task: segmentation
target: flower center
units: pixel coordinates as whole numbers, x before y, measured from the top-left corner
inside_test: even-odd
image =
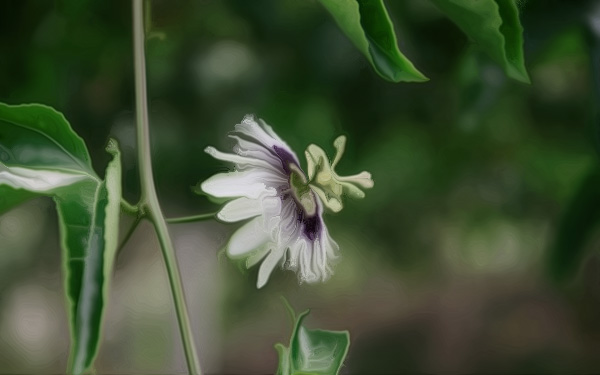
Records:
[[[316,198],[312,191],[304,174],[295,163],[289,163],[288,165],[290,172],[289,182],[292,195],[297,204],[301,206],[306,216],[312,216],[316,214],[317,206]]]

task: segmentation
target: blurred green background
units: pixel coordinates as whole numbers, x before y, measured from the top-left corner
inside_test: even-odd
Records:
[[[276,368],[275,341],[287,343],[292,328],[279,297],[284,295],[297,310],[312,308],[307,327],[350,331],[352,340],[343,374],[417,373],[600,373],[600,184],[600,166],[596,152],[600,50],[600,10],[596,1],[519,1],[531,86],[507,79],[501,69],[473,47],[457,27],[425,0],[386,1],[402,50],[431,81],[421,84],[391,84],[380,79],[316,0],[210,0],[180,1],[152,0],[147,55],[150,110],[155,172],[161,202],[168,217],[215,211],[217,207],[191,191],[195,183],[228,168],[202,151],[209,144],[226,151],[233,143],[225,136],[248,112],[264,118],[300,156],[307,145],[314,142],[332,154],[335,136],[348,135],[347,151],[338,168],[341,174],[370,170],[376,183],[363,201],[348,201],[343,212],[324,218],[334,239],[340,244],[342,256],[329,283],[299,286],[295,273],[277,270],[263,290],[255,290],[257,268],[245,270],[219,252],[237,226],[206,222],[172,226],[202,365],[206,373],[273,373]],[[123,153],[124,195],[136,202],[139,191],[135,152],[131,11],[129,1],[8,1],[0,2],[0,101],[12,104],[36,102],[50,105],[62,112],[88,144],[96,170],[102,171],[110,157],[104,150],[109,135],[119,139]],[[0,217],[0,373],[61,373],[66,367],[69,339],[62,287],[56,216],[52,201],[38,198]],[[118,258],[96,372],[103,374],[141,373],[185,373],[185,364],[163,263],[150,227],[142,224]],[[130,218],[123,218],[122,232],[129,228]]]

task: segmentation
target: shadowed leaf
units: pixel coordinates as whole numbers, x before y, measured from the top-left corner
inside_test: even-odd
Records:
[[[513,0],[430,0],[449,18],[481,49],[504,68],[506,74],[510,77],[525,83],[530,82],[524,63],[523,48],[523,29],[520,23],[518,10],[517,6]]]

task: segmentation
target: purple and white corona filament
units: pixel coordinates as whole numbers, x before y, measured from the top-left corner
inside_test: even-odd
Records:
[[[221,152],[210,146],[204,150],[216,159],[234,163],[235,171],[214,175],[200,185],[201,190],[214,197],[232,199],[226,203],[216,216],[221,220],[227,222],[250,220],[234,233],[227,245],[227,254],[233,258],[246,258],[246,266],[250,267],[262,261],[258,275],[257,288],[265,285],[275,267],[280,266],[297,272],[300,280],[309,283],[326,280],[332,273],[330,262],[337,257],[339,246],[330,236],[322,218],[324,206],[330,207],[331,197],[331,178],[325,186],[315,186],[319,178],[308,179],[302,170],[297,157],[287,144],[277,136],[270,126],[259,120],[260,124],[251,116],[246,116],[230,135],[236,142],[233,154]],[[323,178],[323,173],[327,173],[332,167],[324,166],[319,156],[309,159],[309,167],[313,177]],[[334,181],[339,176],[332,173]]]

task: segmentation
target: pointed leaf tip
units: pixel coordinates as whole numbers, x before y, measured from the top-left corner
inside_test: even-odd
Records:
[[[396,36],[393,25],[382,0],[319,0],[323,6],[327,9],[343,32],[369,61],[377,74],[386,80],[394,83],[403,82],[423,82],[429,79],[415,68],[411,61],[402,54],[398,48]]]

